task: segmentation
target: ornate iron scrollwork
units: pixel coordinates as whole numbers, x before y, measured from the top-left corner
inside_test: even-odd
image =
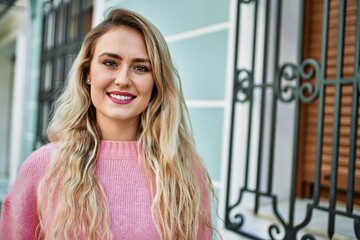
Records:
[[[316,240],[314,236],[310,234],[306,234],[302,236],[301,240]]]
[[[238,229],[240,229],[244,223],[244,218],[242,214],[238,213],[233,216],[235,217],[233,217],[235,221],[231,221],[230,217],[230,213],[241,201],[243,194],[243,189],[241,189],[240,192],[239,198],[237,202],[233,205],[228,207],[227,212],[229,213],[227,216],[226,223],[227,227],[235,230]]]
[[[291,81],[297,78],[298,74],[298,70],[297,65],[296,65],[292,63],[285,63],[280,67],[277,88],[277,94],[280,101],[286,102],[290,102],[294,100],[296,96],[296,86],[287,85],[283,87],[281,85],[281,79],[283,78],[287,81]],[[289,97],[285,97],[283,93],[289,93],[290,95]]]
[[[321,68],[319,63],[313,59],[307,59],[299,66],[293,63],[286,63],[281,66],[279,71],[279,75],[277,81],[277,93],[280,101],[286,102],[290,102],[294,100],[298,96],[304,103],[309,103],[315,100],[318,96],[319,91],[321,82],[320,72]],[[297,80],[297,82],[291,85],[282,86],[282,79],[289,81]],[[315,76],[315,89],[313,84],[309,82],[303,82],[305,83],[298,82],[303,79],[308,81],[312,79]],[[285,97],[286,93],[290,96]]]
[[[273,224],[271,225],[270,226],[268,231],[270,238],[271,236],[271,240],[276,240],[275,236],[276,238],[276,236],[273,235],[275,234],[280,235],[281,232],[279,226],[275,225],[277,224]]]
[[[306,103],[310,103],[310,102],[314,101],[314,99],[318,97],[319,89],[320,89],[321,79],[320,73],[321,69],[320,65],[316,60],[312,59],[306,59],[301,65],[299,73],[301,78],[306,79],[304,80],[309,80],[313,77],[315,77],[315,90],[313,85],[309,82],[304,83],[299,86],[299,96],[302,101]],[[306,96],[305,94],[306,90],[309,94],[309,96]],[[307,72],[306,68],[308,67],[312,67]]]
[[[234,96],[235,100],[242,103],[247,101],[248,100],[249,100],[252,89],[252,72],[246,69],[240,69],[236,71],[237,81],[235,82],[234,91]]]

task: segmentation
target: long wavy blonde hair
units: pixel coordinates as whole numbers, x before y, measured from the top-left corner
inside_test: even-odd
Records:
[[[209,177],[194,146],[193,138],[188,126],[188,114],[182,92],[178,74],[172,63],[167,45],[161,33],[148,21],[136,13],[122,9],[115,9],[110,12],[105,20],[89,32],[75,61],[64,89],[54,106],[54,114],[48,128],[48,136],[51,142],[61,142],[61,147],[52,157],[52,161],[38,188],[38,210],[40,217],[39,236],[48,239],[76,239],[80,237],[86,239],[111,239],[109,208],[103,187],[96,176],[95,172],[101,137],[95,118],[95,110],[90,97],[90,88],[86,81],[97,40],[108,31],[119,26],[127,26],[137,30],[143,34],[151,64],[155,83],[151,100],[141,116],[138,129],[139,156],[149,179],[153,199],[152,214],[160,236],[164,240],[182,239],[187,240],[196,239],[199,226],[212,229],[211,219],[205,212],[204,199],[210,197],[214,190]]]

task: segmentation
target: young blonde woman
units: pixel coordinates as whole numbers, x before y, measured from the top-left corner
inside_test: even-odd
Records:
[[[14,240],[29,239],[157,239],[172,240],[211,239],[213,230],[210,214],[210,198],[213,190],[208,174],[202,165],[187,124],[187,112],[181,89],[178,75],[172,64],[166,42],[158,30],[148,21],[136,13],[122,9],[111,10],[106,19],[88,33],[72,69],[63,92],[56,103],[53,117],[48,129],[48,136],[51,142],[32,153],[24,163],[14,185],[3,203],[0,225],[0,239]]]

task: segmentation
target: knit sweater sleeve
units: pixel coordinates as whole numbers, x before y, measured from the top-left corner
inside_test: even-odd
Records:
[[[211,222],[211,197],[205,181],[204,176],[201,172],[199,167],[195,166],[196,168],[196,172],[199,180],[201,191],[201,197],[202,207],[205,215]],[[198,232],[198,235],[197,240],[211,240],[212,238],[212,229],[203,225],[204,224],[200,224]]]
[[[15,240],[20,240],[35,239],[36,233],[36,229],[39,223],[39,220],[37,212],[37,186],[45,170],[50,158],[49,146],[43,147],[31,154],[26,160],[21,167],[16,180],[10,191],[5,198],[2,207],[0,221],[0,239]]]
[[[198,240],[211,240],[212,238],[212,229],[209,228],[201,224],[199,227],[198,234]],[[206,193],[203,195],[202,202],[203,208],[205,212],[206,217],[211,221],[211,213],[210,198],[208,193]]]

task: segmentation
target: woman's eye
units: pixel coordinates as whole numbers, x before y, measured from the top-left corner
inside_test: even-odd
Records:
[[[116,67],[117,66],[115,61],[110,60],[106,60],[102,63],[106,66],[109,67]]]
[[[135,70],[141,72],[149,72],[149,68],[146,66],[142,65],[138,65],[134,67]]]

